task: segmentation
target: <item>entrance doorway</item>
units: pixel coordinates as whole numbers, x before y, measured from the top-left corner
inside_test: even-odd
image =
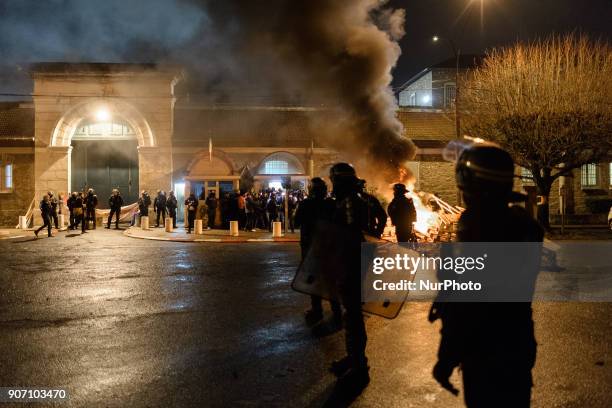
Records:
[[[99,202],[99,208],[108,208],[108,199],[113,189],[118,188],[126,205],[136,202],[139,194],[139,173],[137,143],[134,133],[126,124],[114,122],[106,122],[102,123],[89,123],[79,126],[72,140],[71,173],[71,187],[73,191],[83,191],[92,187],[96,192]]]

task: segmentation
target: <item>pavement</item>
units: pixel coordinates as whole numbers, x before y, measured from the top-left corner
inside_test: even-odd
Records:
[[[164,228],[158,228],[152,227],[147,230],[137,227],[131,227],[124,231],[124,235],[135,238],[164,241],[187,242],[206,242],[229,243],[246,243],[269,242],[299,242],[299,231],[295,233],[288,232],[281,237],[273,237],[271,232],[266,230],[248,231],[239,230],[239,236],[231,236],[228,230],[215,229],[207,230],[203,230],[202,234],[188,233],[182,225],[178,225],[178,228],[171,232],[166,232]]]
[[[303,321],[303,311],[309,307],[309,298],[289,288],[299,260],[299,246],[292,243],[262,242],[257,245],[216,244],[186,245],[182,243],[131,239],[120,231],[99,229],[83,235],[70,231],[53,238],[17,237],[0,240],[0,386],[66,387],[71,400],[53,405],[38,403],[29,406],[97,407],[321,407],[329,399],[335,378],[327,372],[329,362],[343,356],[344,340],[341,332],[309,329]],[[534,370],[533,408],[607,407],[612,390],[612,306],[608,303],[565,303],[535,302],[533,307],[539,356]],[[441,389],[430,376],[436,357],[440,326],[427,321],[429,303],[408,303],[394,321],[371,316],[366,322],[372,382],[352,407],[462,407],[462,400]],[[459,386],[461,380],[455,372],[452,381]],[[28,404],[0,405],[22,407]]]

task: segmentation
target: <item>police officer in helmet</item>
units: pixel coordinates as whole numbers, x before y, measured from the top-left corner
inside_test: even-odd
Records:
[[[354,168],[349,163],[337,163],[330,168],[330,176],[333,186],[333,196],[335,200],[331,221],[341,231],[338,239],[342,241],[340,248],[341,256],[346,260],[345,267],[338,279],[339,285],[338,289],[345,312],[345,339],[347,356],[340,360],[333,363],[331,371],[338,376],[337,390],[348,397],[357,396],[368,384],[370,380],[365,352],[367,337],[361,306],[361,284],[360,261],[361,245],[365,240],[364,233],[368,233],[368,205],[359,195],[361,187]]]
[[[327,186],[324,180],[318,177],[314,177],[310,182],[308,198],[302,201],[298,204],[295,216],[295,226],[300,229],[300,243],[302,259],[305,259],[318,231],[319,226],[322,221],[330,221],[332,215],[334,210],[334,201],[327,197]],[[321,297],[315,295],[311,295],[311,309],[305,312],[305,317],[308,324],[315,324],[323,319],[323,310]],[[342,319],[342,311],[339,303],[335,301],[331,301],[331,307],[336,325],[340,327]]]
[[[393,186],[393,191],[394,197],[388,207],[388,211],[391,218],[392,222],[396,229],[397,242],[408,242],[414,240],[413,226],[417,216],[415,207],[412,199],[405,196],[408,191],[405,185],[398,183]]]
[[[532,384],[531,371],[535,363],[536,349],[532,316],[531,302],[493,302],[481,303],[436,301],[432,306],[429,319],[433,321],[439,318],[442,322],[441,339],[438,354],[438,360],[433,370],[433,376],[445,389],[458,393],[449,380],[454,368],[461,367],[465,402],[468,407],[510,407],[514,408],[529,407]],[[461,216],[458,225],[457,240],[462,242],[543,242],[543,230],[527,213],[522,207],[508,205],[525,197],[512,191],[514,172],[514,162],[508,153],[494,144],[478,143],[463,151],[456,165],[456,181],[467,207]],[[538,275],[535,269],[533,280]],[[495,274],[494,270],[487,272]]]

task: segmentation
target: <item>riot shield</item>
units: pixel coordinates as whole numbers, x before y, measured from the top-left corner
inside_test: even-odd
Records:
[[[320,297],[324,299],[340,302],[342,298],[340,289],[348,274],[360,274],[359,268],[364,272],[364,263],[369,264],[372,257],[382,248],[390,251],[391,247],[386,245],[398,246],[389,242],[367,237],[368,242],[378,244],[362,246],[361,255],[356,254],[355,248],[351,248],[345,239],[347,235],[342,226],[323,221],[317,225],[317,230],[310,248],[299,266],[292,284],[292,288],[299,292]],[[362,307],[364,312],[390,319],[396,318],[405,300],[401,302],[393,302],[384,300],[364,303]],[[364,278],[363,273],[360,278]]]

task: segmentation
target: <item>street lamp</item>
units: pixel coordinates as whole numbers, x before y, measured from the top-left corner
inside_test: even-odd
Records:
[[[439,42],[440,40],[444,40],[448,43],[452,50],[455,60],[456,65],[455,76],[455,96],[454,111],[455,121],[456,135],[456,139],[461,139],[461,132],[459,112],[458,106],[459,104],[460,87],[459,84],[459,65],[460,55],[461,51],[450,38],[444,37],[440,37],[436,35],[432,37],[432,41],[435,43]],[[457,202],[459,206],[461,203],[461,194],[458,190],[457,195]]]

